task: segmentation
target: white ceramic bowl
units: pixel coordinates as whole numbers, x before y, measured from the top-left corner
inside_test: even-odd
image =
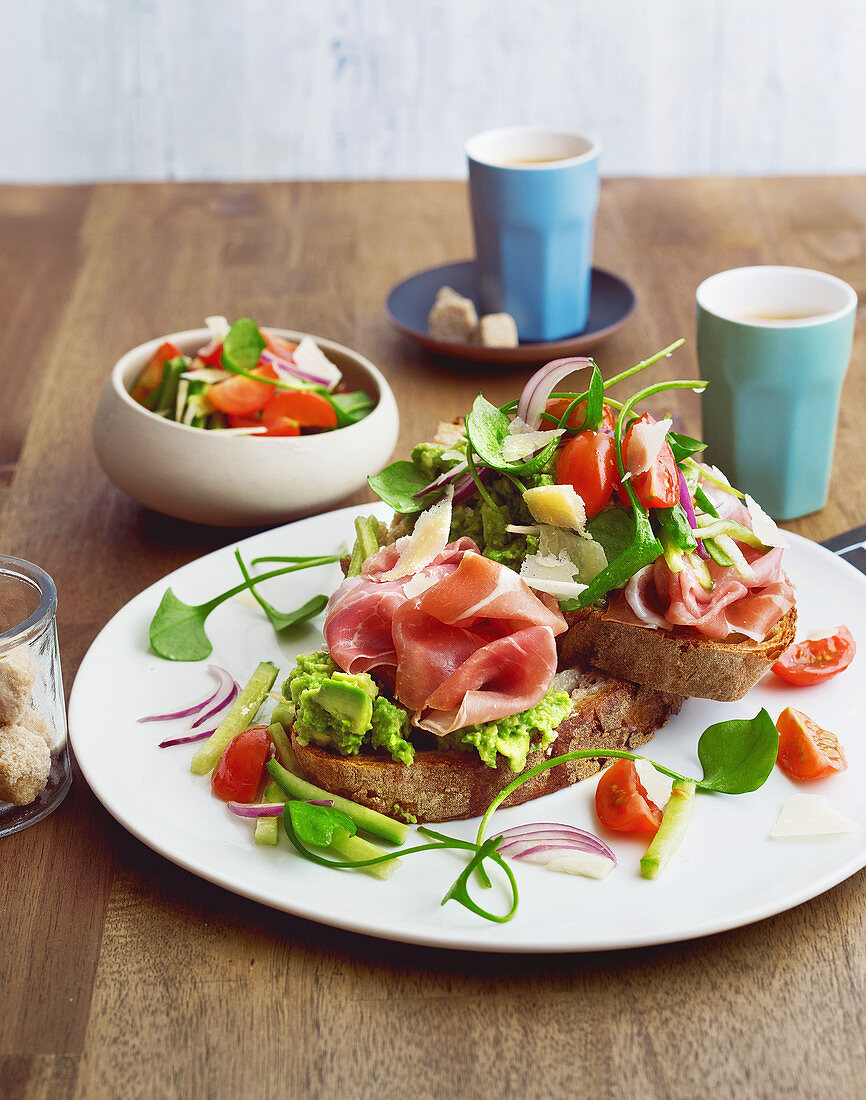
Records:
[[[363,356],[337,343],[314,337],[321,350],[339,367],[349,389],[363,389],[378,402],[372,412],[358,423],[326,433],[295,437],[253,437],[188,427],[155,415],[133,400],[129,393],[144,366],[165,339],[190,354],[209,343],[210,331],[200,328],[154,339],[129,351],[116,364],[101,396],[93,426],[94,447],[102,468],[116,486],[142,504],[163,513],[194,522],[225,526],[273,524],[330,507],[364,486],[368,474],[378,472],[390,458],[397,441],[399,422],[394,394],[380,371]],[[268,329],[296,343],[304,334],[288,330]]]

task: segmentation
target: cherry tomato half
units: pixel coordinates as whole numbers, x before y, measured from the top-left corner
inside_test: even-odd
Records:
[[[183,354],[172,342],[165,341],[159,347],[144,368],[131,394],[134,400],[141,402],[151,393],[155,390],[161,381],[164,363]]]
[[[222,341],[212,341],[197,353],[197,357],[203,365],[213,368],[221,366],[223,344]]]
[[[615,446],[613,437],[603,432],[584,431],[578,433],[566,443],[559,455],[557,466],[557,481],[561,484],[571,484],[584,503],[587,518],[598,514],[610,498],[618,481]]]
[[[584,422],[586,414],[586,400],[578,404],[570,415],[566,425],[570,428],[576,430],[581,428]],[[564,415],[570,403],[568,399],[561,398],[548,400],[545,411],[559,419]],[[613,430],[616,422],[616,412],[608,405],[604,403],[601,427]],[[546,428],[553,428],[552,423],[548,421],[542,427]]]
[[[274,387],[264,382],[259,382],[242,375],[233,375],[225,380],[217,383],[208,390],[208,396],[215,407],[226,414],[247,415],[257,412],[264,407],[273,396],[275,391]],[[277,371],[269,364],[255,368],[251,373],[257,377],[278,379]]]
[[[236,801],[249,804],[254,801],[262,781],[266,762],[271,750],[272,742],[266,726],[250,727],[236,735],[227,745],[212,775],[212,789],[217,796],[225,801]]]
[[[337,416],[334,407],[326,398],[314,391],[282,391],[274,395],[262,409],[262,422],[268,429],[268,435],[299,435],[299,427],[316,428],[335,428],[337,424]]]
[[[626,832],[655,833],[662,821],[662,812],[650,799],[638,776],[634,763],[626,759],[618,759],[601,774],[596,791],[596,813],[601,823],[612,830]]]
[[[676,461],[666,438],[656,452],[655,442],[649,429],[657,423],[650,413],[645,413],[628,429],[623,439],[622,448],[623,464],[627,472],[631,472],[630,483],[640,502],[647,508],[670,508],[679,501],[680,493]],[[653,458],[647,469],[648,458]]]
[[[789,707],[781,713],[775,725],[780,735],[777,763],[787,775],[794,779],[817,779],[847,769],[847,760],[835,734],[823,729],[809,717],[795,708]]]
[[[772,667],[773,672],[787,682],[799,686],[810,685],[830,678],[848,667],[856,653],[856,642],[847,627],[839,626],[832,631],[814,634],[803,640],[795,643],[785,651]]]

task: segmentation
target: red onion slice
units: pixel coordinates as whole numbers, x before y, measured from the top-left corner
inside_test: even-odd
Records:
[[[188,744],[203,740],[211,736],[215,732],[216,726],[208,730],[190,735],[186,735],[166,740],[160,742],[158,747],[162,748],[182,744]]]
[[[141,723],[172,720],[187,717],[197,713],[214,701],[221,690],[226,678],[232,683],[234,682],[229,673],[218,666],[210,665],[207,670],[217,678],[218,683],[216,689],[203,699],[196,703],[177,711],[147,716],[137,719]]]
[[[552,361],[543,367],[531,377],[524,388],[518,403],[517,415],[533,429],[538,429],[541,423],[541,414],[551,393],[562,380],[577,371],[593,365],[593,361],[586,357],[571,357]]]
[[[503,838],[497,850],[501,851],[513,845],[519,850],[507,853],[513,858],[522,858],[535,850],[541,842],[554,843],[561,849],[596,853],[608,857],[616,865],[616,857],[608,845],[598,837],[588,831],[564,824],[544,823],[536,823],[515,827],[502,833]]]
[[[452,505],[459,505],[474,496],[477,491],[477,487],[471,473],[467,473],[459,480],[455,484]],[[478,478],[482,482],[488,482],[493,472],[487,467],[483,466],[477,469]]]
[[[284,359],[268,351],[263,351],[260,357],[262,361],[273,366],[282,377],[287,375],[330,388],[332,381],[306,372]]]
[[[262,818],[282,816],[284,809],[284,803],[245,804],[234,801],[230,801],[225,804],[230,811],[240,817],[249,818]],[[329,808],[333,807],[333,800],[307,800],[307,804]]]
[[[690,492],[682,470],[677,466],[680,496],[680,503],[684,510],[692,530],[696,530],[698,526]],[[701,539],[697,537],[697,552],[700,557],[705,560],[710,560],[710,555],[706,550]]]
[[[225,709],[234,701],[240,690],[239,686],[225,670],[219,669],[221,680],[217,694],[212,698],[210,707],[203,711],[189,727],[193,730],[205,721]]]
[[[437,477],[435,480],[419,491],[413,494],[414,498],[420,498],[440,488],[442,488],[461,477],[467,470],[468,464],[466,460],[462,460],[453,467]]]

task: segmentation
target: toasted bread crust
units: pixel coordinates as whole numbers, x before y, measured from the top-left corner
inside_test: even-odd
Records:
[[[402,814],[422,822],[439,822],[481,816],[495,796],[516,777],[503,758],[495,769],[485,765],[476,754],[451,750],[418,750],[410,767],[373,753],[344,757],[312,745],[302,746],[292,731],[292,743],[298,762],[309,779],[324,789],[393,816]],[[529,755],[527,769],[550,757],[581,749],[635,749],[646,742],[682,706],[683,698],[608,677],[593,690],[582,694],[571,713],[559,727],[557,737],[546,753],[538,751]],[[531,778],[503,803],[507,806],[519,804],[566,787],[599,771],[608,762],[603,756],[567,762]]]
[[[686,629],[676,628],[670,631],[640,627],[605,619],[597,608],[565,613],[569,628],[562,641],[560,660],[566,665],[583,660],[609,674],[687,696],[723,701],[739,700],[749,692],[796,637],[797,608],[791,608],[765,641],[717,641]]]

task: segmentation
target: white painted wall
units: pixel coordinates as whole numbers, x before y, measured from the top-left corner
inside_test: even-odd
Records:
[[[866,0],[0,0],[0,180],[211,179],[461,176],[464,137],[490,126],[528,122],[593,132],[601,138],[605,174],[866,173]]]

